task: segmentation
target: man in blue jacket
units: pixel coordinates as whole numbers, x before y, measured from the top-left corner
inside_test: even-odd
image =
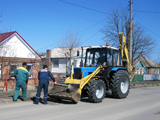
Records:
[[[28,70],[26,69],[27,65],[27,64],[25,61],[22,65],[22,67],[18,67],[14,72],[14,76],[16,80],[16,85],[15,92],[13,97],[13,101],[17,101],[17,100],[19,93],[20,88],[22,88],[22,93],[23,101],[26,101],[26,93],[27,95],[26,88],[26,84],[28,83],[29,73],[28,75]]]
[[[55,84],[56,84],[55,80],[53,76],[49,70],[48,72],[48,66],[47,65],[43,65],[43,67],[38,73],[39,84],[38,87],[36,97],[34,103],[37,104],[39,103],[39,101],[41,93],[42,87],[44,91],[44,104],[47,104],[48,88],[49,82],[49,77],[53,80]]]

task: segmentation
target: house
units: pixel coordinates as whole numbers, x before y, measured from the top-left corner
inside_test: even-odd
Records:
[[[66,74],[70,73],[70,70],[75,67],[79,67],[80,65],[81,58],[82,52],[82,48],[80,47],[76,47],[71,50],[71,55],[70,52],[70,48],[55,48],[52,50],[47,50],[47,55],[45,59],[46,63],[50,67],[50,71],[55,74]],[[89,47],[83,47],[83,56],[82,58],[84,62],[84,58],[86,50]],[[70,56],[71,58],[71,63],[70,60]],[[77,55],[78,52],[78,57]]]
[[[133,67],[135,67],[135,70],[136,74],[140,75],[147,74],[160,74],[160,64],[157,63],[145,57],[141,56],[140,56],[136,58],[133,63]]]
[[[14,71],[17,67],[21,66],[23,62],[27,62],[27,69],[29,72],[29,76],[30,78],[34,78],[37,74],[39,69],[39,65],[41,60],[41,58],[31,46],[15,31],[11,32],[3,33],[0,34],[0,79],[4,79],[4,76],[7,75],[12,75]]]

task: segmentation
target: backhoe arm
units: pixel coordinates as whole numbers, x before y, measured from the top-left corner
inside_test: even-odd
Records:
[[[124,33],[119,33],[120,41],[120,48],[119,48],[121,52],[121,56],[122,60],[126,59],[127,63],[128,64],[124,67],[126,67],[128,71],[131,76],[130,77],[130,81],[133,79],[134,75],[135,74],[131,63],[130,62],[128,55],[128,49],[126,43],[126,39],[124,35]],[[122,65],[122,62],[121,63]]]

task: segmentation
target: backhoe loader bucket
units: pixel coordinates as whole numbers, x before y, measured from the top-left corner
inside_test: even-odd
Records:
[[[73,85],[69,84],[68,85],[66,84],[62,84],[56,83],[58,84],[55,84],[53,88],[49,91],[48,96],[52,98],[61,99],[71,100],[72,101],[76,103],[79,101],[81,96],[79,92],[78,91],[79,85],[71,84]]]

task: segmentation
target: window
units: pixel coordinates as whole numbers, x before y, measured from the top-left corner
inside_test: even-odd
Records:
[[[16,69],[17,69],[18,64],[16,63],[11,63],[10,66],[10,74],[13,74]]]
[[[93,52],[89,51],[87,52],[86,65],[87,66],[91,66],[92,65],[93,57]]]
[[[139,68],[137,68],[137,74],[139,74]]]
[[[156,74],[156,70],[154,68],[153,70],[153,74]]]
[[[105,60],[106,56],[105,49],[92,49],[87,51],[86,64],[85,62],[86,66],[94,66],[103,65],[105,63],[106,59]]]
[[[118,51],[114,51],[114,57],[113,62],[114,66],[120,66],[120,52]]]
[[[77,65],[77,60],[73,60],[72,65],[75,66]]]
[[[109,52],[108,50],[107,55],[107,66],[112,66],[112,56]]]
[[[142,69],[140,69],[140,75],[142,75]]]
[[[27,69],[26,67],[27,71],[28,69],[29,77],[33,77],[33,64],[27,64]]]
[[[159,74],[159,69],[157,69],[157,73],[155,74]]]
[[[59,68],[59,59],[53,59],[51,60],[52,62],[52,67]]]

